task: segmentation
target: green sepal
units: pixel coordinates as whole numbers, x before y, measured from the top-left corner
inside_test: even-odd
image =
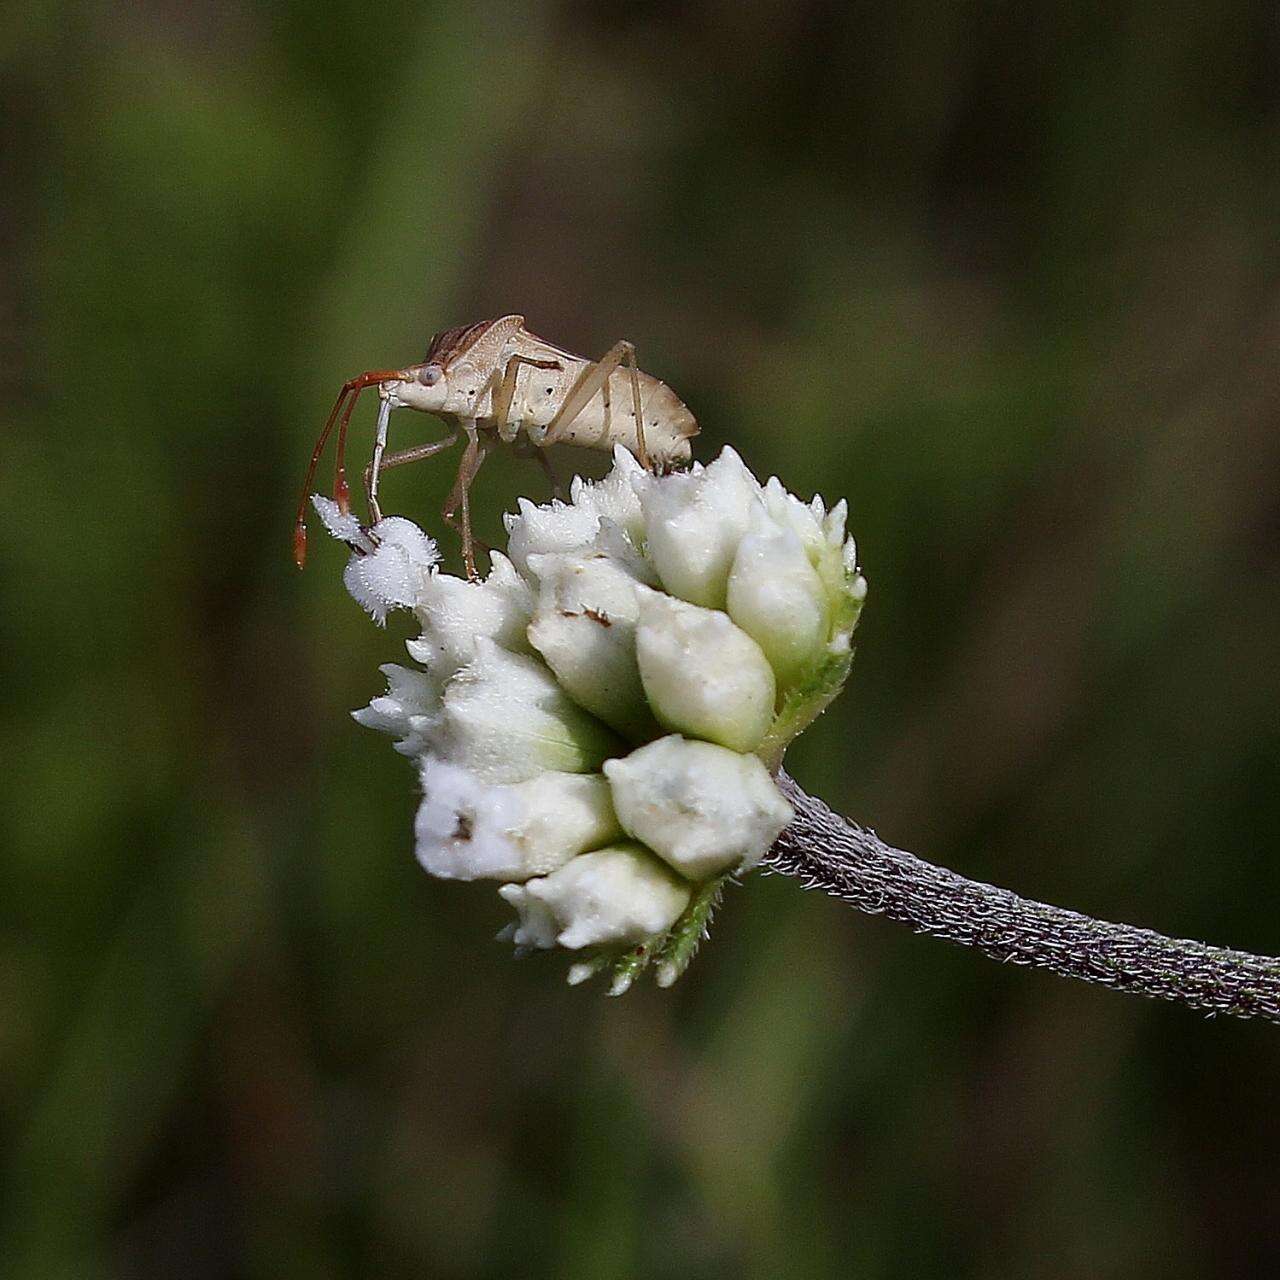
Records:
[[[850,672],[853,656],[850,638],[858,622],[865,599],[865,581],[859,573],[845,571],[843,590],[834,594],[830,643],[802,672],[793,685],[783,692],[774,720],[755,752],[774,774],[781,765],[787,746],[825,710],[840,692]]]
[[[730,878],[729,872],[705,881],[695,892],[689,904],[662,941],[654,958],[656,969],[655,980],[660,987],[670,987],[683,973],[695,955],[702,940],[706,937],[711,918],[720,902],[725,884]]]
[[[651,962],[658,947],[666,935],[659,933],[631,947],[613,963],[611,980],[608,995],[618,996],[626,993],[637,978]]]
[[[622,951],[601,950],[574,964],[570,970],[570,983],[577,985],[607,970],[610,974],[609,996],[624,995],[650,964],[656,965],[656,980],[659,986],[669,987],[684,973],[706,935],[710,920],[722,896],[723,888],[732,873],[725,873],[702,883],[695,891],[683,913],[669,930],[652,936]]]

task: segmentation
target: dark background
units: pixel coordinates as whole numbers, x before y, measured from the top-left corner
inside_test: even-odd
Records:
[[[289,563],[290,518],[310,441],[344,376],[419,358],[433,330],[518,309],[549,338],[589,355],[626,336],[698,414],[703,459],[727,442],[798,492],[847,497],[871,589],[849,690],[788,757],[801,782],[905,848],[1036,897],[1246,949],[1280,953],[1280,240],[1280,27],[1269,3],[817,3],[795,0],[610,5],[58,4],[18,5],[1,23],[0,374],[5,389],[0,1056],[3,1270],[20,1278],[179,1277],[1266,1277],[1280,1268],[1280,1030],[1202,1018],[990,963],[757,875],[729,896],[710,945],[674,992],[568,990],[559,959],[515,963],[489,938],[506,918],[490,887],[432,883],[410,857],[413,774],[388,745],[346,717],[382,687],[376,664],[402,657],[403,623],[379,634],[341,590],[339,548],[316,541],[305,577]],[[450,466],[394,472],[385,503],[435,529]],[[482,533],[522,493],[545,495],[536,469],[504,459],[479,481]],[[399,440],[430,438],[433,422],[404,414]]]

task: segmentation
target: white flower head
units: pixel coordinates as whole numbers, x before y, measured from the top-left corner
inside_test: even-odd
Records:
[[[650,477],[630,452],[621,446],[615,446],[613,453],[613,469],[603,480],[594,483],[575,476],[571,484],[571,502],[575,508],[592,512],[602,520],[608,520],[618,527],[630,538],[638,542],[644,538],[645,520],[638,490]]]
[[[575,551],[592,542],[598,530],[600,518],[593,510],[554,500],[543,507],[523,498],[518,501],[518,514],[504,516],[508,539],[508,553],[514,566],[523,574],[528,572],[530,556]]]
[[[758,643],[771,664],[780,685],[789,686],[809,667],[820,660],[830,632],[830,606],[826,589],[799,536],[791,527],[781,525],[760,509],[753,513],[751,525],[739,544],[728,581],[727,610],[731,619]]]
[[[541,589],[537,609],[527,632],[528,639],[576,701],[632,741],[646,740],[659,730],[642,685],[636,655],[636,628],[639,612],[636,588],[652,578],[645,564],[611,520],[602,520],[600,533],[586,551],[534,555],[529,558],[530,570],[539,578]],[[608,554],[611,543],[618,554]]]
[[[533,612],[534,590],[506,557],[494,551],[490,572],[484,580],[472,581],[438,573],[426,580],[415,608],[422,630],[420,636],[405,643],[410,656],[425,666],[438,689],[476,657],[478,640],[483,638],[512,651],[527,651],[525,632]]]
[[[442,708],[439,696],[432,682],[424,673],[394,664],[384,664],[380,669],[387,678],[387,693],[371,700],[368,706],[352,713],[352,717],[361,725],[387,734],[397,739],[395,749],[405,756],[418,757],[429,749],[433,732],[437,729]]]
[[[615,451],[613,470],[600,482],[573,481],[570,502],[521,503],[507,520],[508,554],[492,553],[489,575],[473,582],[438,572],[436,546],[414,523],[392,516],[367,529],[326,499],[314,501],[329,530],[353,549],[345,575],[348,590],[380,624],[392,608],[412,609],[421,629],[406,645],[417,666],[386,665],[387,690],[353,715],[360,724],[387,734],[417,765],[423,792],[415,823],[415,855],[429,874],[448,879],[494,879],[518,918],[503,933],[521,949],[569,948],[579,953],[570,981],[612,968],[611,993],[621,993],[651,960],[660,985],[669,985],[692,957],[726,876],[747,871],[760,860],[792,815],[772,776],[788,743],[839,691],[851,659],[850,636],[865,594],[843,504],[801,503],[774,478],[762,487],[731,448],[710,464],[682,473],[650,475],[624,450]]]
[[[524,499],[519,500],[518,513],[504,516],[508,539],[508,554],[519,571],[525,573],[531,556],[579,551],[595,540],[603,519],[609,521],[629,537],[638,540],[644,532],[644,516],[634,483],[647,475],[626,449],[616,448],[614,454],[614,468],[605,479],[595,483],[576,477],[572,483],[570,503],[555,501],[540,507]]]
[[[764,506],[771,520],[777,525],[791,530],[800,541],[822,585],[831,622],[830,644],[834,652],[846,650],[866,593],[866,583],[858,571],[856,542],[846,535],[847,505],[842,498],[828,513],[821,498],[816,496],[807,505],[786,490],[777,477],[771,477],[764,487]]]
[[[533,657],[504,650],[489,638],[478,638],[476,658],[452,678],[444,690],[439,734],[435,740],[442,755],[491,782],[519,782],[547,771],[586,772],[597,770],[605,758],[618,753],[619,739],[602,723],[573,701],[546,666]]]

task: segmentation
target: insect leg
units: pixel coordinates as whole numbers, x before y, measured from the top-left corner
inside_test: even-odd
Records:
[[[614,372],[626,361],[630,369],[637,434],[638,459],[648,468],[649,461],[644,442],[641,398],[633,344],[624,340],[614,345],[599,361],[588,367],[577,383],[573,386],[547,429],[546,438],[548,443],[554,442],[558,430],[568,427],[598,393],[603,393],[608,404],[608,382]]]
[[[544,471],[551,486],[553,497],[563,501],[567,500],[565,491],[554,468],[546,450],[534,447],[533,452],[536,459]]]
[[[633,409],[636,426],[639,460],[646,470],[653,470],[646,446],[643,422],[643,413],[639,381],[639,373],[635,357],[635,346],[629,342],[618,343],[624,350],[624,357],[629,369],[633,403]]]
[[[374,447],[370,463],[365,468],[364,479],[368,511],[371,524],[377,523],[382,517],[377,501],[377,490],[380,469],[387,442],[389,420],[391,405],[389,397],[383,395],[380,400]]]
[[[512,356],[507,363],[493,401],[493,412],[496,426],[500,439],[514,438],[515,432],[508,434],[511,410],[514,401],[521,366],[529,366],[533,368],[557,370],[562,368],[559,362],[551,360],[539,360],[516,354]]]
[[[463,428],[467,432],[468,439],[454,484],[442,513],[443,521],[462,535],[464,562],[468,578],[473,581],[479,579],[475,564],[474,550],[476,543],[472,533],[470,517],[469,491],[488,452],[489,445],[480,443],[474,421],[464,421]],[[461,507],[461,525],[454,519]]]
[[[382,517],[377,501],[377,479],[381,472],[431,457],[453,446],[457,441],[459,433],[456,429],[443,440],[411,447],[382,456],[377,462],[377,471],[373,461],[364,470],[364,480],[370,512],[370,520],[376,524]]]
[[[513,446],[513,455],[519,458],[536,461],[543,471],[551,486],[553,498],[566,502],[570,499],[552,463],[548,450],[533,444],[529,438],[525,436],[516,440]]]

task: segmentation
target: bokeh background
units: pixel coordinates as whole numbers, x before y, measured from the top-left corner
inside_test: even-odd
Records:
[[[1280,85],[1277,10],[1260,0],[877,4],[790,0],[606,4],[42,3],[14,6],[0,22],[0,376],[5,386],[0,1029],[0,1259],[14,1277],[1044,1277],[1266,1277],[1280,1269],[1280,1035],[1003,968],[758,875],[728,898],[711,944],[674,992],[567,989],[560,960],[515,962],[489,939],[506,917],[489,888],[431,883],[411,859],[412,773],[385,742],[349,721],[402,651],[403,623],[379,633],[341,591],[339,548],[318,541],[304,576],[289,563],[290,518],[309,444],[343,377],[419,357],[434,329],[519,309],[537,332],[591,355],[625,335],[699,415],[704,459],[726,441],[799,492],[847,497],[871,588],[851,687],[788,760],[801,782],[903,847],[1038,898],[1248,949],[1280,953]],[[444,463],[391,474],[386,505],[433,525],[452,470]],[[518,493],[545,494],[537,469],[508,460],[487,466],[477,500],[491,536]],[[439,428],[408,414],[393,425],[406,444]]]

